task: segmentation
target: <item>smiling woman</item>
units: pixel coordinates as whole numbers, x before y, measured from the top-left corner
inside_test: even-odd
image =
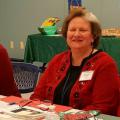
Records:
[[[55,56],[49,63],[44,73],[40,79],[33,93],[30,98],[33,99],[46,100],[50,100],[54,104],[59,104],[73,107],[79,109],[88,111],[91,110],[98,110],[102,113],[116,115],[117,111],[118,100],[119,94],[119,89],[118,82],[119,80],[118,75],[118,71],[114,60],[106,53],[102,51],[97,49],[98,44],[101,36],[101,27],[99,22],[95,15],[88,11],[83,9],[77,10],[67,16],[64,21],[62,28],[62,34],[66,40],[68,46],[68,50]]]
[[[93,43],[93,35],[91,34],[91,30],[89,22],[84,20],[83,18],[77,17],[73,19],[69,24],[67,35],[68,36],[67,39],[67,43],[70,48],[74,50],[77,49],[82,48],[83,52],[84,50],[85,52],[88,47],[88,55],[90,50],[91,52],[92,48],[91,43]]]

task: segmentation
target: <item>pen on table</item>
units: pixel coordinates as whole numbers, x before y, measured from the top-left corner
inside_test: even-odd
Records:
[[[23,103],[18,106],[23,107],[33,102],[31,101],[33,100],[28,100],[30,101],[20,102]]]
[[[11,105],[15,105],[17,103],[15,102],[11,102],[7,104]]]

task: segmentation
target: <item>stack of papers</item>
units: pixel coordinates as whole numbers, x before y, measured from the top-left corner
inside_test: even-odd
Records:
[[[17,120],[21,119],[19,120],[35,120],[37,118],[44,118],[43,113],[44,112],[38,109],[26,106],[24,107],[19,107],[21,106],[15,104],[13,105],[9,105],[11,104],[1,101],[0,102],[0,116],[8,119],[8,118],[12,117],[13,118],[18,118],[16,119],[15,120],[19,119]]]

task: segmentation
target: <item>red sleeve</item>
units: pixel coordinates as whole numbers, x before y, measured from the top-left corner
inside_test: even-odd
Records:
[[[118,106],[118,80],[119,80],[118,76],[117,72],[118,73],[117,69],[113,62],[109,62],[107,63],[103,66],[101,67],[100,71],[97,71],[96,75],[97,77],[95,79],[95,83],[93,89],[92,99],[92,103],[84,108],[84,110],[96,110],[96,109],[101,111],[102,113],[115,114]]]
[[[46,89],[45,85],[46,87],[46,82],[49,78],[50,79],[51,74],[54,64],[54,62],[56,58],[55,56],[50,63],[49,62],[48,66],[44,72],[43,75],[42,74],[37,85],[34,91],[34,92],[30,97],[30,99],[34,100],[33,99],[35,100],[36,99],[43,101],[41,100],[45,100],[46,96]]]
[[[56,71],[58,70],[62,60],[62,64],[64,60],[65,62],[66,55],[70,55],[69,54],[68,52],[64,52],[59,54],[58,54],[54,56],[52,60],[50,61],[44,73],[43,74],[40,78],[38,83],[33,93],[30,97],[30,99],[40,99],[38,100],[52,99],[52,97],[54,93],[52,92],[54,92],[53,88],[54,89],[56,85]],[[49,88],[50,90],[49,86],[52,85],[53,89],[52,87],[52,91],[50,97],[48,94]]]
[[[16,86],[13,76],[12,68],[9,57],[8,56],[6,49],[1,45],[0,46],[0,94],[3,95],[8,96],[12,95],[16,96],[20,96],[20,94]]]

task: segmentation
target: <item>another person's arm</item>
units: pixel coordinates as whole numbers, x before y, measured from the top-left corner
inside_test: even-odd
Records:
[[[21,96],[19,92],[13,77],[13,73],[12,68],[9,57],[8,58],[8,54],[5,48],[1,45],[0,46],[0,94],[3,95],[8,96],[12,95],[17,96]]]

